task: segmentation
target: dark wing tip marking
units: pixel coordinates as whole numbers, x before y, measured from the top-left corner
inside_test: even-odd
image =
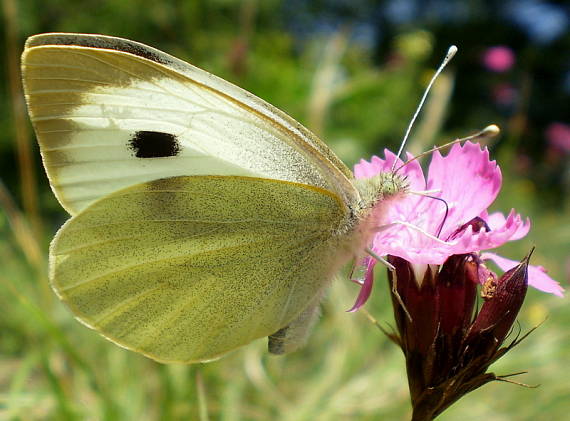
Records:
[[[137,56],[142,57],[160,64],[170,64],[169,60],[157,50],[140,43],[125,39],[101,35],[80,34],[66,33],[56,33],[52,34],[43,34],[30,38],[26,47],[31,47],[45,45],[65,45],[114,50],[129,53]]]
[[[173,134],[153,131],[138,131],[129,139],[128,146],[137,158],[149,158],[170,157],[177,156],[181,150],[177,137]]]

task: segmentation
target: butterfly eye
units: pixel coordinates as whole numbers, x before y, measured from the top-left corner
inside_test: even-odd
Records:
[[[175,135],[167,133],[152,131],[137,131],[129,140],[129,147],[137,158],[147,158],[170,157],[177,156],[181,150],[177,137]]]

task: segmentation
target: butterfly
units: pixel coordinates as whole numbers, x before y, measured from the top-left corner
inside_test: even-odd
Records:
[[[71,217],[57,232],[49,249],[49,277],[52,288],[80,322],[117,344],[161,362],[199,362],[213,360],[256,339],[269,336],[269,351],[280,355],[300,347],[318,315],[319,304],[333,277],[349,260],[363,256],[387,203],[407,193],[407,182],[393,171],[360,181],[322,141],[288,115],[239,87],[161,51],[133,41],[102,35],[51,33],[29,37],[22,58],[23,82],[29,113],[37,137],[44,165],[53,193]]]

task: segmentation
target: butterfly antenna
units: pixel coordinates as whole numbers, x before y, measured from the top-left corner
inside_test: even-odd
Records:
[[[435,147],[416,156],[410,159],[397,168],[394,172],[398,172],[402,168],[411,162],[425,155],[460,142],[482,138],[493,137],[499,134],[501,130],[494,124],[488,126],[479,132],[464,138],[457,139],[441,146]],[[445,206],[445,212],[436,234],[435,236],[439,238],[449,214],[449,207],[447,202],[443,199],[429,194],[438,191],[409,191],[411,193],[427,197],[432,199],[441,201]]]
[[[429,154],[435,151],[440,150],[455,144],[467,141],[478,139],[491,138],[496,136],[500,133],[500,129],[496,124],[491,124],[480,131],[472,135],[454,140],[443,145],[437,146],[426,151],[425,151],[418,155],[413,157],[405,162],[399,167],[392,172],[398,172],[402,168],[407,165],[411,162]]]
[[[449,48],[445,57],[436,72],[431,79],[427,87],[424,92],[419,104],[408,126],[403,139],[400,147],[396,156],[399,158],[404,148],[412,128],[421,110],[429,92],[436,79],[456,53],[458,49],[455,45],[449,46]],[[397,160],[395,160],[392,170],[395,168]]]

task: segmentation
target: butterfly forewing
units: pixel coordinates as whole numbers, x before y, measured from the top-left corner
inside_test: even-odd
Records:
[[[304,183],[334,192],[346,203],[352,203],[358,194],[350,182],[351,173],[322,142],[291,118],[258,98],[215,76],[152,48],[131,41],[96,35],[45,34],[30,38],[22,59],[25,91],[31,117],[38,137],[45,166],[54,192],[62,204],[70,213],[75,214],[96,200],[122,188],[142,182],[168,177],[187,175],[229,175],[262,177]]]
[[[81,321],[120,345],[164,362],[186,362],[210,360],[260,337],[267,336],[284,327],[308,306],[314,304],[334,274],[349,257],[343,250],[339,233],[346,225],[350,213],[339,197],[322,189],[290,182],[244,177],[191,176],[171,178],[144,183],[116,192],[97,201],[67,222],[59,231],[51,246],[50,261],[50,278],[55,291]]]

